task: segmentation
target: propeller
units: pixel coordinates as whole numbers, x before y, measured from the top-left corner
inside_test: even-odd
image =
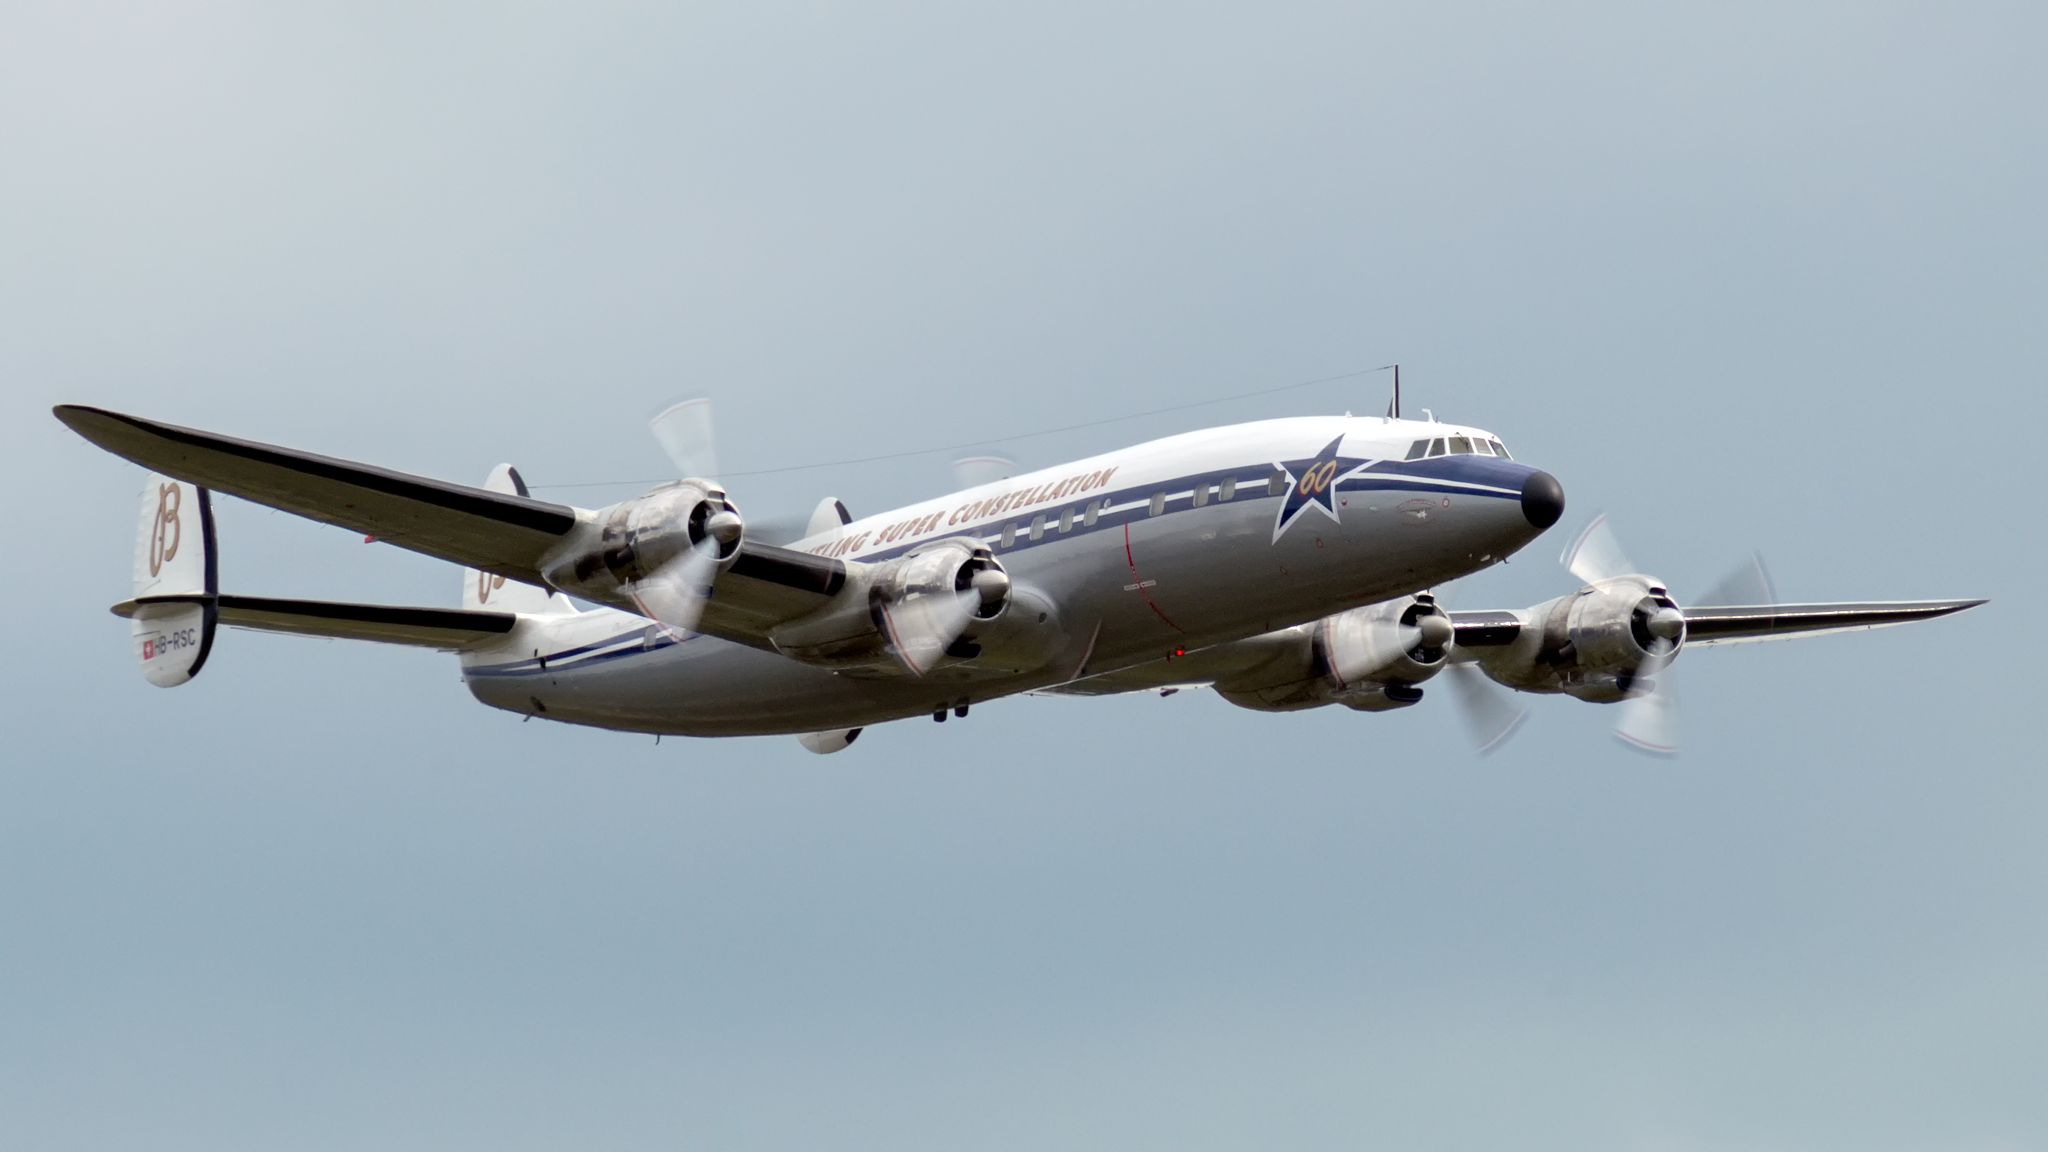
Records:
[[[958,458],[952,464],[952,473],[956,487],[963,490],[1006,479],[1015,474],[1016,461],[1000,455],[990,454]]]
[[[1000,567],[984,562],[984,554],[980,553],[956,571],[952,588],[918,592],[894,601],[883,600],[878,607],[881,622],[897,660],[914,676],[921,677],[951,651],[975,620],[993,619],[1007,605],[1011,579]]]
[[[1649,637],[1648,656],[1631,672],[1615,733],[1620,741],[1642,752],[1663,757],[1676,757],[1679,745],[1678,709],[1671,660],[1685,634],[1684,613],[1668,602],[1652,602],[1641,618],[1642,631]],[[1577,579],[1589,584],[1636,572],[1604,514],[1595,517],[1561,556],[1561,562]],[[1703,595],[1700,604],[1762,604],[1775,602],[1775,592],[1761,553],[1752,552]]]
[[[1513,693],[1492,681],[1476,663],[1458,662],[1444,670],[1459,706],[1462,720],[1477,754],[1486,755],[1502,746],[1527,720],[1531,709]]]
[[[1461,720],[1476,754],[1484,756],[1503,746],[1528,718],[1531,708],[1519,695],[1497,684],[1473,661],[1455,656],[1441,674],[1451,687]],[[1432,602],[1440,604],[1453,599],[1459,582],[1455,580],[1436,586],[1431,595]],[[1428,618],[1440,622],[1449,635],[1444,642],[1454,641],[1455,629],[1448,617],[1439,615]]]
[[[965,631],[979,610],[980,598],[974,591],[939,593],[913,597],[893,604],[884,603],[880,609],[883,625],[896,658],[914,676],[922,677],[941,659]]]
[[[1560,561],[1567,570],[1584,584],[1593,584],[1637,572],[1620,546],[1606,516],[1603,512],[1594,518],[1561,555]]]
[[[1649,637],[1648,654],[1629,675],[1624,689],[1627,693],[1615,731],[1616,738],[1640,751],[1661,756],[1677,755],[1677,707],[1669,662],[1684,634],[1684,614],[1671,604],[1652,602],[1641,620],[1643,633]],[[1560,556],[1560,563],[1577,579],[1588,585],[1636,573],[1604,513],[1595,517]]]
[[[673,638],[679,641],[695,628],[701,618],[716,573],[720,552],[720,542],[708,532],[703,539],[675,558],[657,568],[645,578],[626,586],[625,591],[641,613],[657,623]]]
[[[1650,612],[1644,622],[1644,629],[1653,639],[1651,652],[1629,676],[1629,696],[1620,704],[1620,717],[1614,733],[1618,739],[1641,752],[1664,757],[1675,757],[1678,749],[1677,705],[1670,661],[1684,635],[1684,615],[1676,608],[1661,604]]]
[[[742,540],[746,526],[728,503],[707,513],[691,546],[623,589],[639,610],[679,640],[699,623],[722,557]],[[676,403],[650,419],[650,430],[681,476],[716,485],[717,461],[709,398],[697,398]]]
[[[675,467],[679,477],[715,479],[719,473],[712,419],[711,402],[707,397],[680,401],[655,415],[650,421],[650,428],[655,438]]]
[[[1443,659],[1455,641],[1455,627],[1447,616],[1438,610],[1435,596],[1428,591],[1414,594],[1413,601],[1394,622],[1394,637],[1398,648],[1420,663],[1429,664]]]

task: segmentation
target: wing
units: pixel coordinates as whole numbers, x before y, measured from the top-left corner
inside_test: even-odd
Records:
[[[95,445],[169,476],[311,519],[377,537],[382,541],[466,566],[541,585],[539,559],[578,526],[577,509],[513,494],[495,492],[157,422],[89,407],[65,405],[53,409],[58,419]]]
[[[1686,647],[1732,644],[1882,628],[1941,617],[1986,603],[1981,599],[1695,607],[1682,609],[1686,622]],[[1522,614],[1511,611],[1486,610],[1451,612],[1458,647],[1502,646],[1515,642],[1526,622]]]
[[[1685,608],[1686,645],[1723,645],[1874,629],[1931,619],[1959,612],[1986,603],[1983,599],[1886,602],[1862,602]]]
[[[594,517],[580,508],[416,476],[371,465],[237,439],[96,408],[64,404],[54,409],[58,420],[98,447],[182,481],[366,535],[449,562],[548,587],[543,571],[548,554],[594,532]],[[769,627],[819,609],[846,584],[846,564],[800,551],[745,540],[698,625],[703,632],[767,649]],[[634,611],[631,602],[611,606]]]
[[[496,640],[511,631],[518,619],[514,614],[488,611],[407,607],[232,595],[193,594],[143,598],[114,605],[112,613],[129,619],[146,604],[215,602],[220,625],[294,635],[352,639],[453,651]]]
[[[593,514],[570,506],[472,487],[83,406],[65,405],[53,409],[58,419],[95,445],[173,478],[355,532],[420,553],[547,588],[543,572],[549,554],[595,532]],[[707,633],[765,649],[769,628],[819,609],[845,586],[848,570],[843,562],[748,540],[719,581],[698,628]],[[629,602],[611,606],[634,611]]]

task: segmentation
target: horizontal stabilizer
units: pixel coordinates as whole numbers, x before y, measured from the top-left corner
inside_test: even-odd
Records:
[[[116,615],[136,619],[151,611],[173,606],[204,607],[210,601],[220,625],[283,634],[349,639],[454,651],[493,641],[509,633],[517,623],[517,615],[502,612],[397,606],[231,595],[174,595],[126,601],[111,608]]]

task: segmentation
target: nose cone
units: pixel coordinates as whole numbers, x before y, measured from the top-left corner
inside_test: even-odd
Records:
[[[1526,520],[1540,532],[1560,520],[1565,504],[1562,487],[1555,477],[1545,471],[1535,471],[1527,477],[1522,486],[1521,504]]]

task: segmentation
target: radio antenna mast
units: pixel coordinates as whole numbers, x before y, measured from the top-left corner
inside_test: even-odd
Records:
[[[1389,419],[1399,419],[1401,415],[1401,393],[1399,363],[1391,365],[1393,375],[1392,394],[1387,414]]]

